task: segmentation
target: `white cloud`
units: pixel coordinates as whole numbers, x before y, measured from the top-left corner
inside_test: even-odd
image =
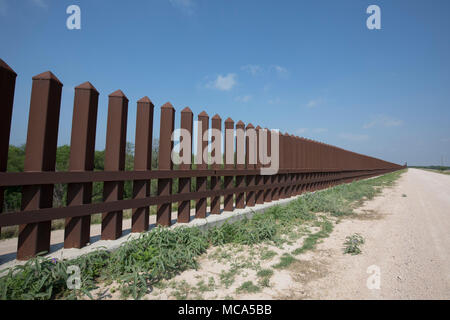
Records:
[[[367,129],[379,126],[380,127],[395,127],[400,126],[404,123],[403,122],[402,120],[395,119],[385,115],[380,115],[373,117],[373,119],[369,122],[363,125],[363,129]]]
[[[34,4],[39,7],[43,8],[47,8],[48,6],[48,4],[43,0],[31,0],[33,3]]]
[[[369,136],[364,134],[357,134],[341,133],[339,136],[341,139],[358,142],[363,141],[365,141],[369,139]]]
[[[237,99],[234,99],[239,102],[247,103],[248,102],[252,99],[252,95],[247,95],[243,96],[239,96],[235,98]]]
[[[281,99],[277,97],[277,98],[272,99],[268,100],[268,103],[271,104],[279,104],[281,103]]]
[[[328,129],[326,128],[315,128],[311,129],[305,128],[300,128],[296,130],[297,135],[298,134],[302,134],[307,132],[308,131],[314,133],[323,133],[328,131]]]
[[[324,103],[325,101],[326,100],[322,98],[318,98],[316,99],[312,99],[305,105],[309,108],[314,108]]]
[[[241,67],[241,70],[243,70],[249,73],[254,76],[261,74],[264,71],[262,67],[258,65],[253,65],[249,64]]]
[[[225,76],[219,75],[218,75],[216,79],[213,81],[207,84],[208,89],[209,88],[214,88],[223,91],[228,91],[232,89],[236,84],[237,83],[236,78],[236,74],[232,73],[230,73]]]
[[[284,78],[288,77],[289,73],[287,69],[284,67],[277,65],[275,65],[271,67],[274,69],[278,76]]]
[[[182,12],[186,14],[191,15],[195,13],[195,9],[196,5],[194,1],[192,0],[169,0],[169,1],[173,7],[178,9],[182,11]]]
[[[289,71],[285,67],[277,65],[273,65],[265,67],[259,65],[249,64],[241,67],[241,70],[245,71],[252,75],[253,76],[258,76],[264,74],[275,73],[278,77],[283,78],[287,78],[289,74]]]

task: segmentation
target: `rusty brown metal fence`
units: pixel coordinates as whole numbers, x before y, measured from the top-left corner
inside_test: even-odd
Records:
[[[157,206],[157,225],[167,226],[171,224],[172,203],[178,203],[178,222],[190,222],[190,201],[195,199],[195,218],[204,218],[207,214],[207,199],[210,198],[210,214],[220,214],[222,196],[224,212],[296,196],[303,193],[386,173],[405,168],[399,165],[341,149],[336,147],[285,133],[279,135],[279,148],[280,168],[276,175],[260,175],[260,169],[266,164],[258,155],[254,165],[249,159],[249,140],[245,135],[239,134],[224,137],[234,142],[235,148],[231,149],[225,144],[223,157],[231,159],[245,152],[246,164],[239,163],[220,165],[198,164],[194,171],[190,165],[184,164],[174,171],[171,156],[173,145],[171,137],[175,127],[175,108],[168,102],[161,107],[158,164],[158,170],[151,170],[152,156],[153,104],[147,96],[137,101],[134,171],[125,171],[126,136],[129,101],[123,92],[119,90],[109,95],[104,171],[93,171],[98,101],[100,95],[91,83],[85,82],[75,88],[69,170],[65,172],[55,172],[55,166],[62,83],[49,71],[33,77],[25,155],[24,172],[14,173],[6,172],[16,73],[0,58],[0,205],[3,205],[3,191],[5,187],[22,186],[22,198],[21,211],[0,213],[0,227],[19,225],[17,259],[24,260],[50,249],[51,220],[66,218],[64,248],[81,248],[89,242],[90,234],[91,214],[102,213],[101,239],[116,239],[122,236],[122,214],[124,209],[132,209],[132,232],[143,232],[149,229],[149,206]],[[52,207],[53,189],[54,184],[67,184],[67,205],[63,207]],[[188,107],[181,111],[180,128],[193,132],[193,113]],[[103,182],[103,203],[91,203],[93,182]],[[230,117],[224,121],[224,128],[248,130],[254,128],[253,124],[235,123]],[[133,181],[133,199],[123,199],[124,181]],[[271,135],[261,135],[262,127],[256,126],[257,141],[267,137],[267,154],[271,155]],[[202,135],[209,127],[210,122],[207,112],[197,115],[202,124]],[[216,114],[211,120],[211,128],[222,130],[222,119]],[[157,180],[157,196],[150,196],[150,182],[153,178]],[[208,146],[208,142],[199,138],[197,148],[201,155]],[[173,178],[179,180],[179,193],[172,193]],[[196,191],[191,190],[191,180],[196,178]],[[208,178],[211,186],[208,191]]]

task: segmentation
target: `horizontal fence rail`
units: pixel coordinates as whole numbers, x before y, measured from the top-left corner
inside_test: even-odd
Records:
[[[172,157],[176,110],[169,102],[161,107],[158,159],[158,170],[152,170],[153,117],[154,105],[147,96],[137,101],[137,112],[133,171],[125,171],[126,136],[129,101],[123,92],[118,90],[108,96],[108,111],[104,171],[93,171],[99,93],[91,83],[87,82],[75,87],[69,166],[68,171],[55,171],[58,129],[62,84],[50,70],[33,77],[24,166],[24,172],[7,172],[8,153],[16,74],[4,61],[0,59],[0,204],[2,209],[5,188],[18,186],[22,188],[21,211],[0,213],[0,227],[19,225],[17,259],[26,260],[42,252],[48,252],[50,248],[51,220],[65,219],[64,248],[82,248],[90,242],[91,215],[102,213],[101,240],[113,240],[122,236],[123,210],[132,209],[132,232],[146,232],[149,228],[149,206],[156,206],[156,224],[163,226],[171,225],[172,204],[178,203],[178,222],[187,223],[191,218],[191,201],[195,202],[195,218],[206,218],[209,199],[210,215],[283,199],[345,183],[402,169],[402,166],[342,149],[334,146],[284,133],[277,133],[278,140],[273,140],[273,131],[227,118],[224,123],[218,114],[210,118],[204,111],[198,115],[199,130],[196,137],[192,138],[194,117],[193,112],[187,107],[181,111],[180,126],[188,135],[179,156],[201,156],[208,152],[211,143],[217,144],[208,156],[222,161],[209,164],[199,160],[194,168],[190,163],[182,162],[175,170]],[[62,207],[53,207],[53,194],[55,184],[67,184],[67,204]],[[103,182],[103,202],[92,203],[93,182]],[[279,168],[274,174],[263,174],[262,170],[269,167],[267,160],[278,152]],[[133,181],[132,199],[123,199],[125,181]],[[150,195],[151,180],[157,181],[156,195]],[[222,134],[205,139],[209,128]],[[174,192],[172,186],[174,179],[178,179],[178,191]],[[197,142],[197,150],[192,150],[194,138]],[[254,152],[260,149],[265,152]]]

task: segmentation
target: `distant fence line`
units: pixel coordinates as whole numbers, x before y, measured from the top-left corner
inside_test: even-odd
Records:
[[[207,199],[210,198],[210,213],[214,214],[264,203],[295,196],[305,192],[318,190],[339,184],[386,173],[405,168],[399,165],[286,133],[279,135],[279,171],[272,175],[261,175],[261,168],[269,166],[258,152],[256,161],[250,161],[252,143],[259,143],[262,138],[266,139],[267,156],[271,156],[271,134],[263,135],[263,129],[240,121],[236,123],[229,118],[224,121],[224,129],[242,132],[255,129],[256,139],[251,140],[243,134],[235,134],[233,147],[225,143],[222,157],[234,160],[236,146],[245,146],[245,163],[225,161],[225,165],[200,163],[193,170],[190,164],[181,163],[175,171],[170,157],[173,149],[172,133],[175,129],[175,110],[169,102],[161,106],[158,164],[158,170],[151,170],[153,119],[154,105],[147,96],[137,102],[134,171],[124,171],[128,106],[128,98],[119,90],[109,95],[104,171],[93,171],[98,103],[99,94],[91,83],[85,82],[75,88],[70,154],[69,172],[55,172],[56,155],[62,84],[50,71],[33,77],[25,156],[24,172],[14,173],[6,172],[16,74],[4,61],[0,59],[0,206],[3,202],[4,187],[22,186],[21,211],[0,213],[0,227],[19,225],[17,259],[25,260],[50,249],[51,220],[65,218],[64,248],[81,248],[90,241],[91,214],[102,213],[101,240],[113,240],[122,236],[123,209],[132,209],[132,232],[146,232],[149,227],[149,206],[157,205],[157,225],[167,226],[171,224],[172,203],[178,203],[178,222],[187,223],[190,219],[190,201],[195,200],[195,218],[205,218],[207,214]],[[52,208],[53,190],[54,184],[67,184],[67,207]],[[193,113],[188,107],[181,111],[180,127],[190,133],[190,144],[192,149]],[[91,203],[93,182],[103,182],[103,203]],[[197,116],[202,128],[198,134],[203,136],[210,123],[208,114],[204,111]],[[123,200],[124,181],[133,181],[133,199]],[[216,114],[211,120],[211,127],[222,132],[222,119]],[[150,183],[151,179],[157,179],[157,196],[150,196]],[[209,141],[199,138],[198,153],[207,150]],[[172,179],[179,179],[178,193],[172,193]],[[191,179],[196,179],[196,190],[191,190]],[[216,148],[211,156],[215,158],[222,148]],[[207,191],[207,180],[210,179],[210,187]],[[223,196],[223,209],[220,203]]]

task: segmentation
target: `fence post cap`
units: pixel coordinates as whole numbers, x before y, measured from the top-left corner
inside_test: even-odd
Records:
[[[236,125],[239,126],[245,126],[244,122],[240,120],[239,120]]]
[[[234,122],[229,116],[225,121],[225,123],[234,123]]]
[[[136,102],[140,103],[144,103],[153,105],[152,101],[150,100],[148,96],[145,96]]]
[[[211,118],[214,120],[221,120],[221,117],[217,114],[216,114]]]
[[[52,72],[48,71],[46,72],[44,72],[33,77],[32,76],[32,80],[51,80],[56,82],[62,86],[63,85],[60,81]]]
[[[0,68],[8,71],[11,73],[15,76],[17,76],[17,75],[13,69],[5,62],[1,59],[0,60]]]
[[[169,109],[175,111],[174,107],[173,106],[170,102],[166,102],[161,108],[162,109]]]
[[[75,87],[75,89],[90,90],[92,90],[98,93],[98,92],[94,86],[88,81],[86,82],[85,82]]]
[[[109,97],[114,97],[123,98],[127,100],[128,102],[128,99],[123,92],[120,89],[110,94]]]
[[[209,117],[209,115],[204,111],[203,111],[197,116],[202,117]]]
[[[261,128],[259,125],[254,129],[258,130],[262,129]]]
[[[189,107],[185,107],[181,112],[182,113],[191,113],[192,114],[193,113],[191,109]]]
[[[249,129],[254,129],[254,126],[250,123],[249,123],[246,128]]]

